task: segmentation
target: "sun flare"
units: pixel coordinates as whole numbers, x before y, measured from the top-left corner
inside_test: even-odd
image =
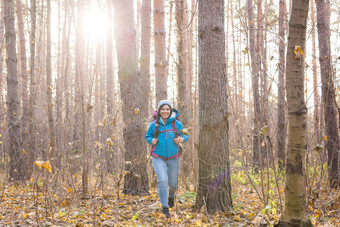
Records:
[[[91,7],[87,12],[86,14],[84,31],[89,40],[93,41],[97,41],[101,39],[106,36],[107,24],[107,17],[105,8]]]

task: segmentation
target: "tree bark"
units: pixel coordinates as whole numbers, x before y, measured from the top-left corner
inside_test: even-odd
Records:
[[[321,138],[322,138],[320,130],[320,101],[318,83],[318,77],[316,51],[316,22],[314,6],[315,1],[312,1],[311,6],[311,12],[312,26],[311,30],[312,40],[312,54],[313,58],[312,62],[313,78],[313,88],[314,108],[314,122],[313,120],[314,126],[314,135],[315,139],[314,140],[316,144],[320,144]]]
[[[22,134],[24,134],[27,129],[27,124],[28,104],[28,88],[27,83],[28,85],[27,68],[27,62],[25,38],[24,29],[24,24],[21,0],[16,0],[17,16],[18,31],[19,39],[19,45],[20,67],[21,86],[22,108]]]
[[[306,31],[308,12],[309,0],[293,0],[292,5],[292,11],[289,23],[289,31],[287,52],[286,69],[287,70],[286,77],[287,100],[288,106],[288,142],[286,164],[285,195],[285,200],[283,214],[279,224],[282,226],[312,226],[307,216],[305,208],[305,165],[305,155],[307,148],[306,118],[307,112],[306,104],[304,98],[304,54],[295,54],[299,48],[305,53]]]
[[[337,126],[337,109],[335,105],[336,99],[335,99],[334,76],[331,67],[331,57],[330,34],[330,15],[329,0],[320,0],[316,1],[317,17],[317,23],[319,46],[319,59],[321,70],[322,96],[322,100],[324,108],[324,114],[325,132],[327,139],[325,142],[325,149],[328,154],[328,176],[329,182],[333,188],[340,186],[339,160],[340,144],[339,134],[339,130]]]
[[[141,111],[143,119],[148,119],[149,114],[150,80],[150,56],[151,22],[151,0],[143,0],[142,4],[141,23],[141,48],[140,67],[141,83],[142,107]]]
[[[16,44],[16,37],[14,19],[14,0],[4,0],[4,12],[5,32],[6,52],[7,56],[6,60],[7,72],[7,102],[8,106],[7,117],[7,123],[9,143],[10,168],[10,180],[17,181],[23,181],[25,178],[25,167],[21,147],[21,142],[20,125],[19,116],[20,106],[18,96],[18,82],[17,67]]]
[[[279,5],[279,59],[278,68],[279,72],[278,87],[278,121],[277,125],[278,129],[277,145],[278,159],[279,169],[283,170],[285,166],[286,148],[286,133],[287,129],[286,124],[286,115],[285,92],[285,36],[286,38],[284,22],[286,11],[286,4],[285,0],[280,0]]]
[[[27,140],[28,145],[28,149],[27,154],[28,154],[27,161],[27,176],[29,180],[33,170],[33,164],[35,156],[35,144],[34,115],[36,96],[36,90],[35,69],[35,54],[36,32],[36,0],[31,0],[30,5],[31,9],[30,10],[31,23],[30,44],[30,91],[29,98],[28,102],[29,102],[27,119],[28,123],[28,133],[24,135],[23,140],[25,145]]]
[[[79,0],[77,3],[77,18],[76,39],[75,62],[75,99],[74,122],[73,137],[76,144],[75,149],[78,152],[81,144],[82,162],[82,192],[83,196],[87,196],[88,191],[89,157],[86,148],[86,137],[85,110],[84,106],[85,100],[84,90],[85,64],[85,58],[84,51],[85,47],[84,34],[84,22],[85,14],[84,16],[85,6],[88,0]]]
[[[56,139],[54,123],[53,114],[52,93],[53,89],[52,85],[52,81],[51,50],[51,10],[50,1],[52,0],[47,0],[47,46],[46,67],[46,78],[47,106],[48,116],[49,134],[50,138],[49,139],[49,159],[51,160],[52,164],[55,164],[55,159]]]
[[[114,102],[115,93],[114,92],[114,79],[113,58],[113,29],[112,12],[113,8],[112,7],[112,0],[107,0],[107,18],[108,16],[107,22],[108,20],[107,27],[106,50],[106,66],[107,70],[106,77],[106,89],[107,97],[106,95],[107,101],[107,114],[111,115],[113,114]]]
[[[247,4],[249,29],[249,44],[250,48],[249,48],[251,59],[251,68],[253,99],[254,114],[253,137],[253,163],[256,168],[261,164],[260,155],[261,148],[260,147],[260,117],[259,115],[261,112],[259,93],[259,62],[258,64],[260,58],[259,53],[256,47],[255,36],[255,31],[253,11],[253,5],[252,0],[247,0]]]
[[[5,27],[4,22],[4,4],[1,4],[0,17],[0,43],[1,47],[3,45],[4,37],[4,31]],[[0,52],[0,91],[4,90],[3,89],[4,80],[3,67],[3,56],[1,50]],[[4,102],[3,98],[3,94],[4,93],[0,92],[0,114],[3,114],[4,108],[3,104]],[[1,124],[4,122],[2,121],[0,123]],[[3,152],[1,149],[1,153]],[[2,133],[2,130],[1,131]]]
[[[227,82],[225,56],[224,12],[224,0],[206,0],[204,1],[199,1],[199,20],[198,24],[199,34],[199,115],[199,146],[198,150],[199,162],[199,180],[198,191],[196,199],[196,208],[199,209],[205,204],[209,214],[218,211],[223,211],[232,210],[231,186],[230,181],[229,144],[228,108],[226,87],[227,89]]]
[[[134,21],[133,0],[122,1],[120,0],[114,0],[115,37],[117,46],[118,70],[119,68],[118,74],[120,85],[121,96],[123,103],[122,112],[123,110],[123,119],[125,126],[123,130],[123,135],[125,146],[124,156],[125,160],[125,169],[127,173],[124,177],[124,189],[122,193],[134,195],[143,195],[148,194],[148,185],[146,149],[144,149],[143,136],[145,129],[144,125],[141,120],[141,116],[138,110],[141,110],[141,102],[140,79],[138,69],[138,61],[136,45],[136,34],[134,26]]]
[[[166,31],[165,33],[164,10],[164,0],[154,0],[154,28],[155,62],[155,66],[156,88],[156,103],[163,99],[167,99],[167,67],[166,50],[165,37]]]

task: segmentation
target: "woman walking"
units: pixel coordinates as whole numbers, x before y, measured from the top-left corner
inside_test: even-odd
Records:
[[[182,150],[182,143],[187,141],[189,137],[181,132],[180,130],[184,128],[181,122],[175,118],[180,114],[177,110],[173,108],[171,102],[167,100],[163,100],[158,103],[157,115],[155,121],[151,122],[145,137],[148,143],[152,145],[151,153],[152,157],[152,164],[157,176],[159,198],[165,215],[168,219],[170,217],[169,210],[169,206],[171,209],[174,205],[175,193],[177,189],[177,176],[180,164],[180,157]],[[169,196],[168,193],[168,185],[169,187]]]

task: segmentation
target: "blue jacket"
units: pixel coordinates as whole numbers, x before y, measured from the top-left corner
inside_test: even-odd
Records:
[[[188,140],[189,136],[182,133],[181,131],[179,130],[184,128],[181,122],[175,119],[179,114],[179,113],[176,109],[172,109],[172,113],[171,115],[165,124],[160,120],[159,122],[158,135],[158,142],[155,147],[154,153],[161,156],[165,158],[168,158],[173,156],[177,154],[179,150],[179,146],[172,140],[176,137],[174,131],[171,131],[161,132],[167,130],[172,129],[172,125],[171,122],[175,120],[176,120],[176,125],[178,132],[179,136],[183,137],[185,142]],[[152,140],[154,137],[155,125],[155,121],[151,122],[148,130],[145,136],[145,140],[146,139],[148,143],[152,145]]]

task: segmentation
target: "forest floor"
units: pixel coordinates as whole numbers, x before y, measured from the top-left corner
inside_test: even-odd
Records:
[[[133,196],[117,193],[115,189],[109,190],[92,190],[87,198],[81,198],[81,176],[74,175],[76,180],[73,188],[55,186],[53,180],[48,177],[34,181],[32,180],[24,184],[12,184],[5,181],[4,175],[0,175],[0,226],[260,226],[271,226],[279,221],[281,211],[280,200],[275,195],[275,189],[269,191],[268,204],[264,206],[256,190],[245,178],[236,174],[232,178],[232,194],[234,210],[229,212],[219,213],[212,215],[207,214],[204,206],[199,212],[194,210],[195,196],[194,189],[184,189],[184,185],[180,184],[174,208],[170,209],[171,218],[166,219],[162,213],[157,193],[154,188],[150,187],[150,194],[146,196]],[[307,199],[306,210],[309,218],[315,226],[340,226],[340,191],[325,189],[319,191],[307,192]],[[283,192],[283,185],[278,189]]]

